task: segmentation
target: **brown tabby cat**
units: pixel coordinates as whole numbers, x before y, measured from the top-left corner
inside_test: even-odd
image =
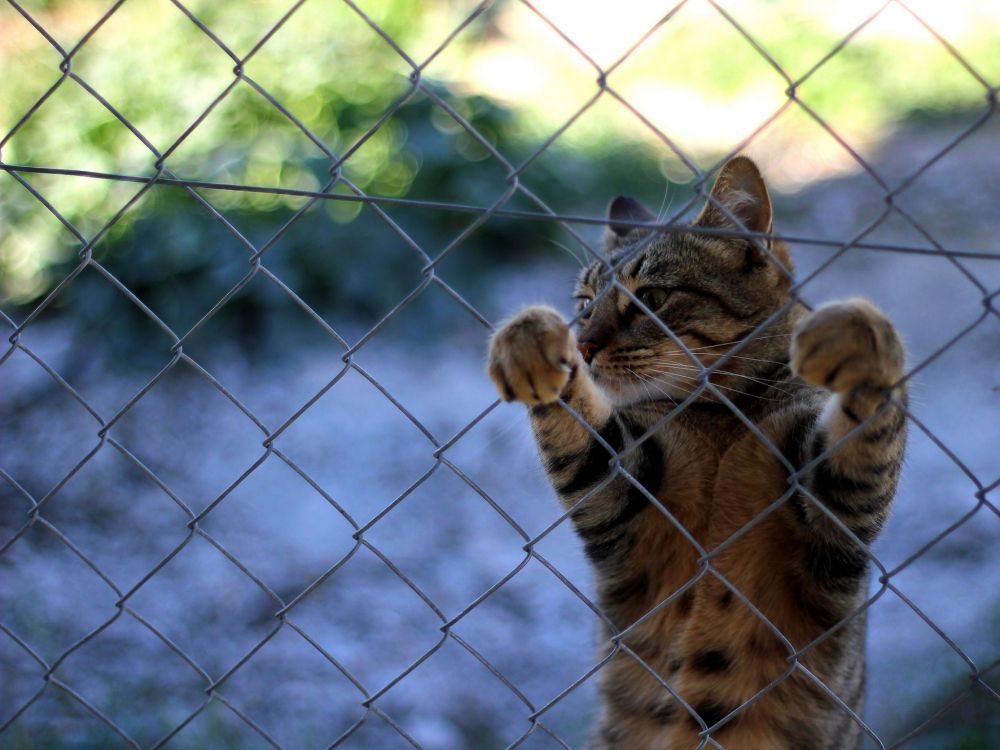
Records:
[[[537,444],[550,479],[573,521],[596,572],[599,606],[616,629],[605,626],[602,636],[601,705],[591,747],[620,749],[843,750],[858,746],[864,686],[864,612],[853,616],[866,599],[869,567],[866,549],[885,521],[897,483],[905,440],[903,373],[904,349],[894,326],[874,305],[859,299],[825,305],[812,313],[791,298],[790,257],[784,245],[689,231],[659,232],[634,225],[655,220],[636,200],[620,196],[610,205],[607,259],[617,270],[615,287],[602,261],[582,272],[576,293],[582,314],[576,335],[555,309],[531,306],[507,322],[490,341],[489,372],[504,400],[528,403]],[[770,234],[772,214],[769,196],[756,166],[743,156],[727,162],[695,227],[741,229]],[[749,336],[749,341],[708,377],[718,393],[703,387],[701,372]],[[664,325],[695,355],[696,362],[663,330]],[[788,466],[803,470],[797,484],[790,484]],[[769,446],[749,429],[748,422],[767,438]]]

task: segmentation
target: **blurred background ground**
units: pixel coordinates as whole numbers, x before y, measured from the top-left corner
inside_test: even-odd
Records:
[[[171,731],[204,702],[206,687],[264,642],[219,689],[220,697],[175,735],[166,747],[266,747],[233,707],[284,747],[326,747],[365,715],[362,689],[373,695],[439,643],[440,647],[374,703],[424,748],[505,748],[530,728],[527,718],[591,669],[596,618],[559,578],[521,548],[559,517],[519,407],[494,408],[437,460],[433,452],[489,407],[495,396],[481,369],[488,329],[441,287],[432,283],[355,353],[342,377],[344,345],[301,309],[289,289],[351,347],[421,282],[424,263],[451,246],[476,217],[463,212],[386,204],[383,209],[409,240],[360,202],[323,201],[292,224],[261,256],[263,268],[184,342],[185,359],[172,363],[171,338],[92,266],[45,303],[19,338],[107,421],[167,365],[168,372],[100,438],[98,422],[23,349],[0,364],[0,545],[0,635],[0,724],[45,685],[27,646],[50,664],[81,638],[107,625],[60,663],[53,675],[147,747]],[[974,669],[995,692],[1000,684],[1000,603],[998,490],[1000,421],[1000,320],[982,302],[999,288],[1000,127],[982,82],[1000,84],[998,11],[988,2],[910,4],[890,4],[795,91],[802,104],[787,102],[787,82],[734,28],[738,23],[797,81],[882,3],[722,2],[688,2],[659,27],[667,6],[616,2],[613,15],[562,1],[534,6],[606,70],[652,27],[654,33],[609,74],[607,90],[522,171],[520,182],[556,212],[599,217],[610,196],[629,191],[666,215],[690,201],[692,174],[651,125],[703,169],[740,146],[758,159],[774,191],[778,230],[792,237],[916,246],[924,255],[791,242],[804,297],[810,304],[862,293],[886,309],[904,332],[915,368],[912,440],[894,515],[874,550],[901,594],[871,589],[868,722],[888,747],[947,707],[907,748],[991,748],[1000,744],[1000,710],[988,688],[969,688]],[[507,170],[489,150],[520,166],[597,93],[595,69],[526,3],[497,2],[463,28],[422,73],[422,85],[367,139],[383,112],[411,89],[408,65],[349,4],[306,2],[243,65],[245,77],[191,133],[176,141],[233,79],[233,62],[174,3],[129,0],[79,49],[71,69],[128,119],[182,179],[316,191],[327,181],[330,158],[253,87],[265,90],[336,154],[351,151],[342,175],[369,195],[489,206],[508,189]],[[180,337],[248,275],[249,261],[307,202],[303,197],[204,189],[197,192],[248,240],[242,243],[188,191],[160,185],[144,194],[93,247],[94,258]],[[3,163],[152,176],[157,156],[77,82],[66,78],[22,126],[14,125],[60,77],[60,56],[13,5],[0,7],[1,127]],[[569,289],[585,249],[558,224],[494,216],[450,251],[436,273],[490,322],[538,300],[569,310]],[[0,173],[0,286],[7,331],[14,330],[76,266],[80,244],[8,170]],[[0,735],[0,748],[109,748],[127,745],[79,703],[52,685]],[[132,182],[17,172],[87,238],[98,232],[141,187]],[[424,61],[477,6],[470,3],[360,3],[358,7],[416,61]],[[184,5],[242,59],[290,8],[263,0],[238,4],[191,2]],[[107,4],[77,0],[25,3],[24,10],[68,50],[98,21]],[[590,680],[558,702],[542,720],[571,747],[581,747],[595,702]],[[537,547],[542,556],[586,595],[593,583],[572,531],[561,523]],[[129,452],[196,514],[222,497],[199,525],[278,598],[274,599],[201,535],[190,536],[185,512],[124,453]],[[406,742],[379,716],[371,715],[342,747],[399,748]],[[322,392],[266,449],[262,430],[210,382],[209,375],[272,432]],[[845,142],[893,189],[939,155],[886,209],[885,189],[844,147]],[[113,585],[127,593],[179,545],[182,549],[133,593],[120,617]],[[513,572],[504,583],[442,635],[440,628]],[[30,504],[55,490],[36,523],[24,530]],[[273,614],[318,580],[280,627]],[[139,622],[140,617],[192,658],[200,673]],[[445,103],[481,133],[488,150],[435,100]],[[502,673],[523,694],[523,702],[461,643]],[[953,43],[974,71],[962,66],[927,26]],[[578,224],[574,229],[596,248],[601,228]],[[352,533],[392,506],[357,546]],[[537,211],[522,191],[505,208]],[[558,747],[539,730],[523,747]],[[940,247],[994,258],[948,258]],[[107,582],[73,553],[67,541],[93,562]],[[374,385],[387,389],[423,431]]]

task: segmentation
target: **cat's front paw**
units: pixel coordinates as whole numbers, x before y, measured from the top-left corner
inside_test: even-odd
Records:
[[[792,371],[808,383],[825,387],[837,393],[848,393],[860,387],[880,390],[893,385],[902,378],[905,355],[904,347],[894,326],[880,310],[866,300],[856,298],[845,301],[825,304],[801,320],[797,325],[793,334],[790,354]]]
[[[491,338],[488,359],[488,374],[496,385],[501,398],[507,401],[515,400],[534,405],[552,402],[558,398],[568,382],[577,357],[575,336],[560,314],[550,307],[535,306],[524,310],[505,323]]]

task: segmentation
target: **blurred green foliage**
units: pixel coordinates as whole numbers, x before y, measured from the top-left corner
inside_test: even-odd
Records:
[[[326,146],[336,152],[353,149],[341,173],[356,188],[375,195],[415,197],[488,206],[508,189],[507,170],[459,122],[411,86],[403,59],[345,5],[305,5],[243,66],[246,76],[278,100]],[[244,80],[174,150],[170,147],[231,80],[232,61],[174,6],[141,0],[123,5],[74,58],[73,70],[108,99],[166,159],[171,174],[190,179],[317,191],[329,179],[330,157]],[[94,258],[180,336],[250,272],[250,250],[185,189],[163,186],[147,191],[94,247]],[[295,222],[263,257],[263,265],[321,315],[373,322],[420,283],[423,258],[373,210],[358,202],[320,201]],[[66,78],[3,149],[5,162],[143,175],[151,175],[155,155],[75,81]],[[0,267],[6,312],[21,317],[78,264],[79,243],[10,175],[0,174],[3,196],[0,206]],[[533,188],[558,200],[561,210],[599,210],[609,193],[606,184],[657,175],[656,163],[633,149],[631,159],[608,155],[593,162],[578,154],[561,170],[560,157],[543,159],[531,168]],[[51,313],[66,312],[126,357],[151,329],[148,318],[106,278],[87,269],[50,304]],[[209,336],[242,341],[250,351],[264,349],[269,335],[310,335],[286,319],[297,310],[279,287],[258,277],[241,289],[212,320]],[[28,173],[25,178],[86,236],[93,236],[141,188],[140,184]],[[484,257],[512,263],[534,252],[562,252],[543,241],[557,230],[494,218],[446,261],[446,275],[476,286]],[[307,202],[303,198],[261,193],[200,190],[200,194],[258,248],[264,245]],[[18,74],[3,112],[5,125],[27,109],[58,78],[57,57],[20,18],[5,18],[17,34],[10,47],[33,52],[11,60]],[[514,159],[528,152],[519,124],[509,111],[480,96],[455,96],[444,86],[429,83],[486,141]],[[190,3],[192,10],[240,56],[278,19],[276,3],[256,2],[257,15],[230,4]],[[450,28],[461,20],[458,4],[443,4],[415,25],[398,2],[380,4],[372,19],[402,45],[428,53],[445,35],[431,27]],[[443,250],[475,218],[471,214],[388,208],[394,222],[432,258]],[[79,30],[96,20],[97,2],[74,3]],[[47,28],[58,29],[63,2],[35,15]],[[400,96],[405,103],[373,133],[369,130]],[[354,195],[342,182],[333,192]],[[447,314],[428,305],[423,314]]]
[[[397,233],[376,211],[358,202],[320,201],[294,222],[262,257],[263,266],[340,332],[360,334],[421,283],[425,262],[406,237],[432,258],[447,248],[477,217],[470,213],[388,206],[386,211],[403,234]],[[118,224],[95,249],[95,259],[180,336],[251,272],[251,250],[183,188],[162,186],[142,197],[130,221]],[[399,111],[394,124],[407,157],[421,165],[407,184],[414,195],[433,195],[436,200],[489,206],[507,190],[503,169],[467,144],[468,158],[454,156],[466,131],[442,132],[432,123],[441,113],[425,96]],[[627,190],[633,182],[656,184],[658,165],[638,148],[587,160],[555,151],[531,166],[531,188],[560,211],[599,214],[610,195]],[[436,271],[471,300],[494,282],[480,270],[562,254],[572,241],[553,224],[491,218],[442,262]],[[266,352],[270,341],[307,340],[322,333],[317,325],[303,325],[302,313],[279,286],[259,273],[214,315],[203,337],[238,342],[246,353]],[[52,312],[67,311],[82,328],[101,331],[100,340],[125,359],[137,356],[136,344],[151,330],[149,319],[103,276],[88,270],[77,277],[53,302]],[[241,203],[222,210],[226,220],[258,248],[263,247],[306,202],[302,197],[289,202],[266,195],[262,206],[250,207]],[[477,130],[509,153],[517,150],[510,113],[484,100],[473,98],[457,103]],[[446,320],[457,308],[420,298],[414,303],[419,312],[405,316],[411,335]],[[46,289],[78,264],[73,253],[49,265]],[[324,178],[329,160],[315,157],[301,162],[318,181]],[[198,191],[215,207],[231,198],[217,190]],[[382,175],[376,174],[368,186],[379,195]],[[525,199],[510,203],[513,208],[534,209]]]
[[[594,92],[594,72],[522,4],[497,3],[442,46],[475,5],[455,0],[421,5],[419,13],[403,0],[381,0],[360,4],[372,24],[345,3],[306,3],[281,24],[289,4],[273,0],[226,3],[196,0],[184,4],[233,54],[213,42],[178,6],[158,0],[130,0],[113,13],[74,55],[71,68],[140,132],[146,144],[78,83],[59,72],[60,54],[10,5],[0,9],[0,51],[5,91],[0,100],[0,133],[7,133],[50,88],[50,95],[4,144],[0,158],[9,163],[152,176],[160,154],[171,176],[194,180],[317,191],[329,178],[330,157],[323,149],[349,154],[341,175],[368,194],[490,206],[507,188],[507,170],[462,125],[411,85],[412,66],[392,46],[396,43],[415,63],[436,55],[421,79],[516,166]],[[138,200],[94,247],[94,257],[180,335],[247,275],[249,250],[181,188],[155,187]],[[262,256],[265,266],[326,318],[372,322],[420,283],[423,260],[371,210],[356,202],[326,201],[312,208]],[[986,92],[926,31],[923,40],[865,30],[797,92],[810,106],[849,132],[872,132],[911,112],[976,106]],[[523,182],[560,212],[598,213],[609,196],[627,189],[656,202],[672,169],[663,144],[623,108],[604,98],[525,171]],[[768,91],[779,105],[785,97],[782,78],[709,5],[693,3],[638,49],[610,79],[618,91],[640,102],[651,86],[694,93],[710,115],[747,92]],[[0,172],[0,293],[5,311],[19,320],[78,264],[79,243],[12,175]],[[794,76],[802,75],[852,27],[807,4],[776,0],[765,3],[731,3],[732,15]],[[570,240],[552,225],[492,219],[440,266],[441,276],[467,290],[482,282],[478,269],[560,250]],[[141,313],[106,279],[88,269],[53,301],[51,312],[70,311],[82,325],[102,324],[106,341],[126,348],[149,328]],[[84,236],[93,237],[136,193],[141,185],[68,176],[23,174]],[[200,194],[258,248],[267,242],[306,201],[269,193],[201,190]],[[272,311],[289,308],[287,294],[254,278],[213,318],[212,332],[258,345],[268,337],[262,326],[287,327]],[[98,0],[50,0],[25,6],[66,50],[72,49],[109,7]],[[474,219],[466,213],[391,208],[387,212],[433,258]],[[556,24],[584,23],[572,32],[605,40],[617,30],[564,2],[545,7]],[[995,65],[995,41],[986,23],[965,25],[960,47],[976,64]],[[494,89],[489,71],[508,79],[556,81],[542,99]],[[638,25],[622,39],[635,40],[660,11],[627,2],[621,11]],[[276,100],[313,135],[299,130],[259,89]],[[370,128],[401,98],[405,103],[373,132]],[[515,196],[509,207],[535,210],[523,196]],[[855,16],[858,23],[871,11],[856,3]],[[233,82],[236,58],[246,79]],[[511,60],[523,59],[526,70],[510,69]],[[674,109],[677,129],[686,107]],[[352,192],[343,182],[333,192]]]

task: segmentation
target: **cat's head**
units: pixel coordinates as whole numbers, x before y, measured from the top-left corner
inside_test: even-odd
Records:
[[[706,367],[789,302],[792,263],[782,242],[698,233],[675,228],[664,232],[631,226],[638,222],[655,223],[657,218],[635,199],[621,195],[609,204],[606,261],[596,261],[582,272],[575,293],[581,315],[578,334],[580,350],[600,385],[623,401],[685,397],[697,386],[700,368],[664,329],[665,325]],[[734,157],[723,168],[703,209],[692,228],[771,233],[772,205],[760,172],[750,158]],[[787,350],[787,323],[772,324],[710,378],[728,393],[743,392],[765,368],[755,360],[782,361]],[[611,286],[608,264],[619,269],[615,275],[619,285],[628,289],[658,320],[651,318],[623,290]]]

